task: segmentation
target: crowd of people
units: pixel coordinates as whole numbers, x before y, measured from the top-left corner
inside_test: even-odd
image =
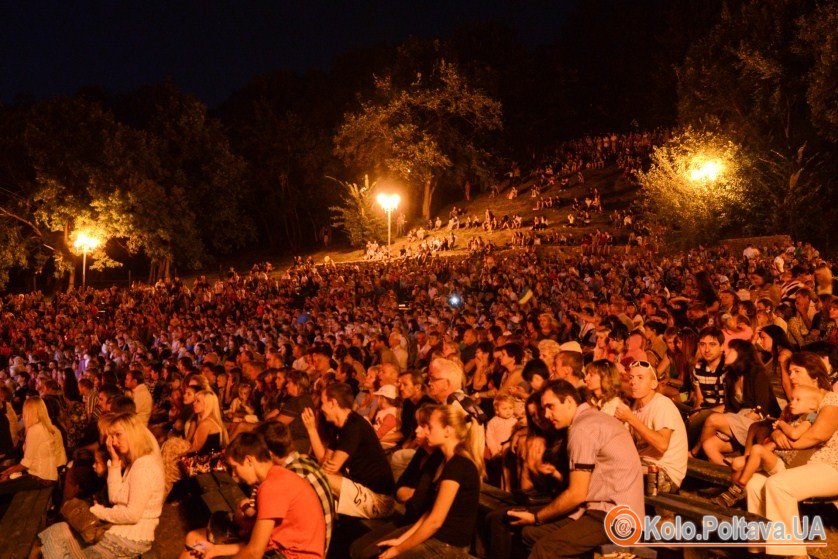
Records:
[[[189,285],[177,279],[123,289],[83,290],[47,297],[37,292],[3,297],[0,333],[0,455],[6,464],[0,474],[0,494],[56,484],[61,477],[63,498],[97,499],[88,510],[109,527],[90,552],[64,521],[51,524],[40,536],[44,557],[134,557],[151,547],[165,498],[176,498],[188,461],[217,457],[256,492],[241,505],[250,528],[241,543],[211,544],[202,530],[187,535],[185,557],[231,555],[246,549],[250,556],[323,557],[342,517],[376,518],[388,521],[350,546],[351,557],[465,557],[478,536],[492,557],[573,557],[608,542],[602,520],[609,509],[623,503],[643,514],[644,477],[655,471],[655,492],[677,491],[684,479],[690,454],[732,467],[734,484],[717,499],[730,505],[747,498],[747,509],[790,526],[804,498],[838,496],[838,396],[834,366],[838,339],[838,299],[833,294],[833,263],[824,261],[812,246],[801,243],[792,246],[698,249],[664,256],[644,249],[558,254],[482,252],[470,256],[317,266],[301,260],[280,273],[263,266],[210,281],[201,276]],[[484,482],[531,498],[526,510],[500,510],[478,520],[478,498]],[[805,547],[770,547],[768,553],[805,557]]]

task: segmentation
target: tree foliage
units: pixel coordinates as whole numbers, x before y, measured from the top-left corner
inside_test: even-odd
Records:
[[[209,255],[223,255],[241,247],[251,238],[252,227],[240,201],[247,196],[243,161],[232,153],[219,122],[209,117],[205,105],[176,91],[169,83],[158,87],[144,89],[120,99],[108,99],[111,108],[85,95],[50,99],[29,105],[4,109],[0,114],[1,143],[11,153],[0,160],[0,238],[6,241],[0,255],[0,288],[7,281],[9,268],[24,267],[38,274],[50,261],[57,275],[72,289],[80,255],[72,244],[81,230],[106,241],[88,255],[92,270],[121,266],[124,255],[143,254],[149,259],[152,278],[173,273],[176,266],[190,270],[212,260]]]
[[[381,209],[376,203],[374,195],[375,185],[371,187],[365,177],[365,185],[334,180],[342,187],[341,203],[330,208],[332,214],[332,224],[346,233],[350,243],[354,247],[359,247],[372,240],[381,241],[387,239],[387,226]]]
[[[673,234],[672,238],[686,244],[705,243],[717,240],[722,231],[736,221],[737,210],[747,203],[746,185],[741,172],[743,153],[738,145],[716,134],[688,129],[674,136],[667,144],[654,148],[650,169],[636,173],[642,187],[643,205],[651,219],[664,226]],[[713,171],[710,177],[706,171],[708,164]]]
[[[446,177],[452,182],[463,178],[462,173],[478,172],[487,165],[487,155],[481,144],[488,132],[502,128],[500,104],[483,92],[472,87],[454,64],[439,60],[429,75],[418,73],[411,84],[402,86],[393,81],[391,75],[375,79],[376,91],[373,98],[364,102],[359,110],[346,115],[335,137],[335,154],[351,168],[361,172],[374,172],[379,178],[394,175],[409,184],[411,198],[421,207],[421,215],[426,219],[430,217],[435,191]]]
[[[738,7],[723,12],[721,20],[704,38],[693,45],[679,71],[679,113],[682,124],[711,128],[743,146],[751,165],[747,171],[751,204],[743,218],[758,233],[789,233],[797,237],[827,240],[836,218],[835,204],[822,202],[835,200],[835,178],[838,174],[838,158],[836,150],[835,62],[838,29],[835,2],[816,3],[809,0],[748,0]]]

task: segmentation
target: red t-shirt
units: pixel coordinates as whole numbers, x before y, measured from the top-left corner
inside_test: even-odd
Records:
[[[270,519],[276,522],[267,547],[268,550],[276,549],[282,552],[287,559],[307,559],[324,557],[325,538],[325,520],[322,507],[314,490],[308,482],[286,469],[279,466],[274,466],[259,487],[256,498],[258,519]]]

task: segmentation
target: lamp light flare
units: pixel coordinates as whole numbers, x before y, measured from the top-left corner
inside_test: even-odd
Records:
[[[376,199],[378,203],[382,208],[386,212],[390,212],[396,209],[400,201],[400,196],[397,194],[393,194],[379,193]]]
[[[387,224],[388,240],[387,238],[388,255],[389,255],[391,243],[391,217],[392,213],[397,207],[400,201],[400,196],[397,194],[387,194],[382,192],[378,194],[377,201],[387,215]]]
[[[690,171],[690,179],[694,181],[708,181],[712,182],[716,181],[724,169],[723,165],[718,160],[710,160],[705,162],[698,167]]]
[[[81,250],[86,252],[91,251],[95,249],[101,245],[101,240],[97,238],[87,234],[83,232],[77,233],[77,235],[73,245],[77,250]]]

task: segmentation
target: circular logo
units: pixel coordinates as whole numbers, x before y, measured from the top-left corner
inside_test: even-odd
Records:
[[[640,540],[642,533],[642,526],[640,517],[627,505],[618,505],[610,510],[607,514],[604,520],[604,525],[606,533],[609,538],[614,544],[622,546],[630,546],[635,544]]]

